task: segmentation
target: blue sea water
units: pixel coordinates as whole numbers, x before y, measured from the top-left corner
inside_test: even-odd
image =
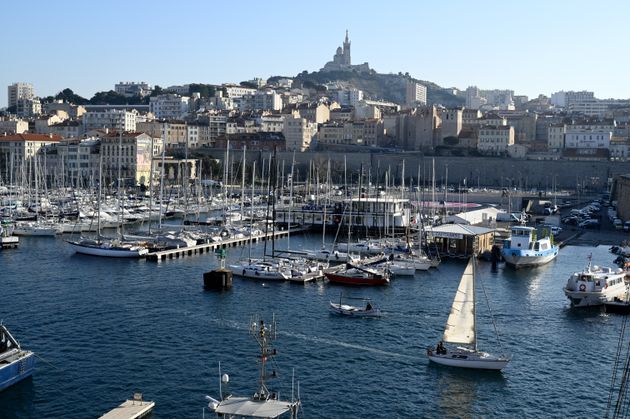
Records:
[[[119,404],[137,390],[156,403],[154,418],[201,418],[205,395],[219,396],[219,368],[230,375],[230,391],[245,396],[256,391],[256,344],[247,331],[252,316],[259,315],[268,320],[275,314],[279,331],[277,339],[279,378],[269,383],[284,398],[290,398],[292,370],[299,383],[305,418],[431,417],[603,417],[622,318],[596,309],[570,310],[562,289],[569,274],[584,267],[591,252],[594,263],[611,266],[613,258],[604,247],[565,247],[555,261],[538,269],[515,271],[501,266],[493,273],[489,263],[480,262],[478,271],[486,290],[506,349],[514,358],[502,373],[459,370],[428,364],[424,348],[439,341],[465,263],[447,260],[436,270],[419,273],[412,279],[394,279],[389,287],[356,289],[317,282],[303,286],[289,283],[261,283],[235,278],[232,291],[211,293],[202,289],[202,274],[218,264],[213,254],[205,254],[158,263],[142,260],[120,260],[76,255],[61,239],[23,238],[18,249],[0,251],[0,316],[21,343],[41,357],[34,377],[0,393],[0,418],[96,418]],[[382,319],[354,319],[329,315],[328,302],[341,294],[372,297],[386,313]],[[487,308],[482,303],[478,310],[480,349],[498,352]],[[291,237],[291,248],[318,246],[318,237]],[[232,248],[227,257],[232,260],[247,256],[247,249]],[[276,243],[277,248],[286,247],[286,239]],[[261,254],[262,243],[253,252]]]

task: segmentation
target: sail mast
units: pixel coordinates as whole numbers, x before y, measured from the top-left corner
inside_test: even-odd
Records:
[[[476,297],[475,293],[476,271],[476,256],[474,253],[471,257],[470,262],[472,265],[472,298],[473,304],[472,308],[473,312],[473,338],[474,350],[477,351],[477,331],[476,326],[477,322],[476,315]]]

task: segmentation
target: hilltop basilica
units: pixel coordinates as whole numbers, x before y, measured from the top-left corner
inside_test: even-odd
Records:
[[[368,62],[358,65],[352,65],[351,62],[351,51],[350,53],[351,44],[349,40],[348,32],[346,29],[346,35],[343,43],[343,47],[338,47],[332,61],[327,62],[323,68],[319,71],[347,71],[351,70],[362,71],[368,71],[370,70]]]

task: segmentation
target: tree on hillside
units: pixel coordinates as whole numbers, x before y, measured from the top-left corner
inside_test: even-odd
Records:
[[[60,100],[77,105],[84,105],[90,102],[88,100],[74,93],[70,88],[66,88],[60,92],[55,96],[55,99]]]
[[[113,105],[140,104],[144,102],[140,96],[127,97],[116,92],[112,90],[105,92],[97,92],[90,100],[90,104],[97,105],[104,105],[108,104]]]
[[[254,83],[247,81],[243,81],[239,83],[240,85],[241,86],[247,88],[257,89],[257,85],[254,84]]]
[[[195,92],[199,93],[201,97],[205,98],[209,97],[213,97],[215,93],[215,86],[208,84],[196,84],[194,83],[189,85],[189,94],[195,93]]]
[[[164,93],[164,91],[159,85],[155,85],[150,95],[150,97],[152,97],[160,95]]]

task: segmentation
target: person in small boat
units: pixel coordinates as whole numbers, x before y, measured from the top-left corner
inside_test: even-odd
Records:
[[[440,355],[446,354],[446,350],[444,346],[442,341],[440,341],[437,346],[436,349],[436,353]]]
[[[372,306],[370,302],[367,302],[366,307],[366,309],[367,311],[372,310]]]

